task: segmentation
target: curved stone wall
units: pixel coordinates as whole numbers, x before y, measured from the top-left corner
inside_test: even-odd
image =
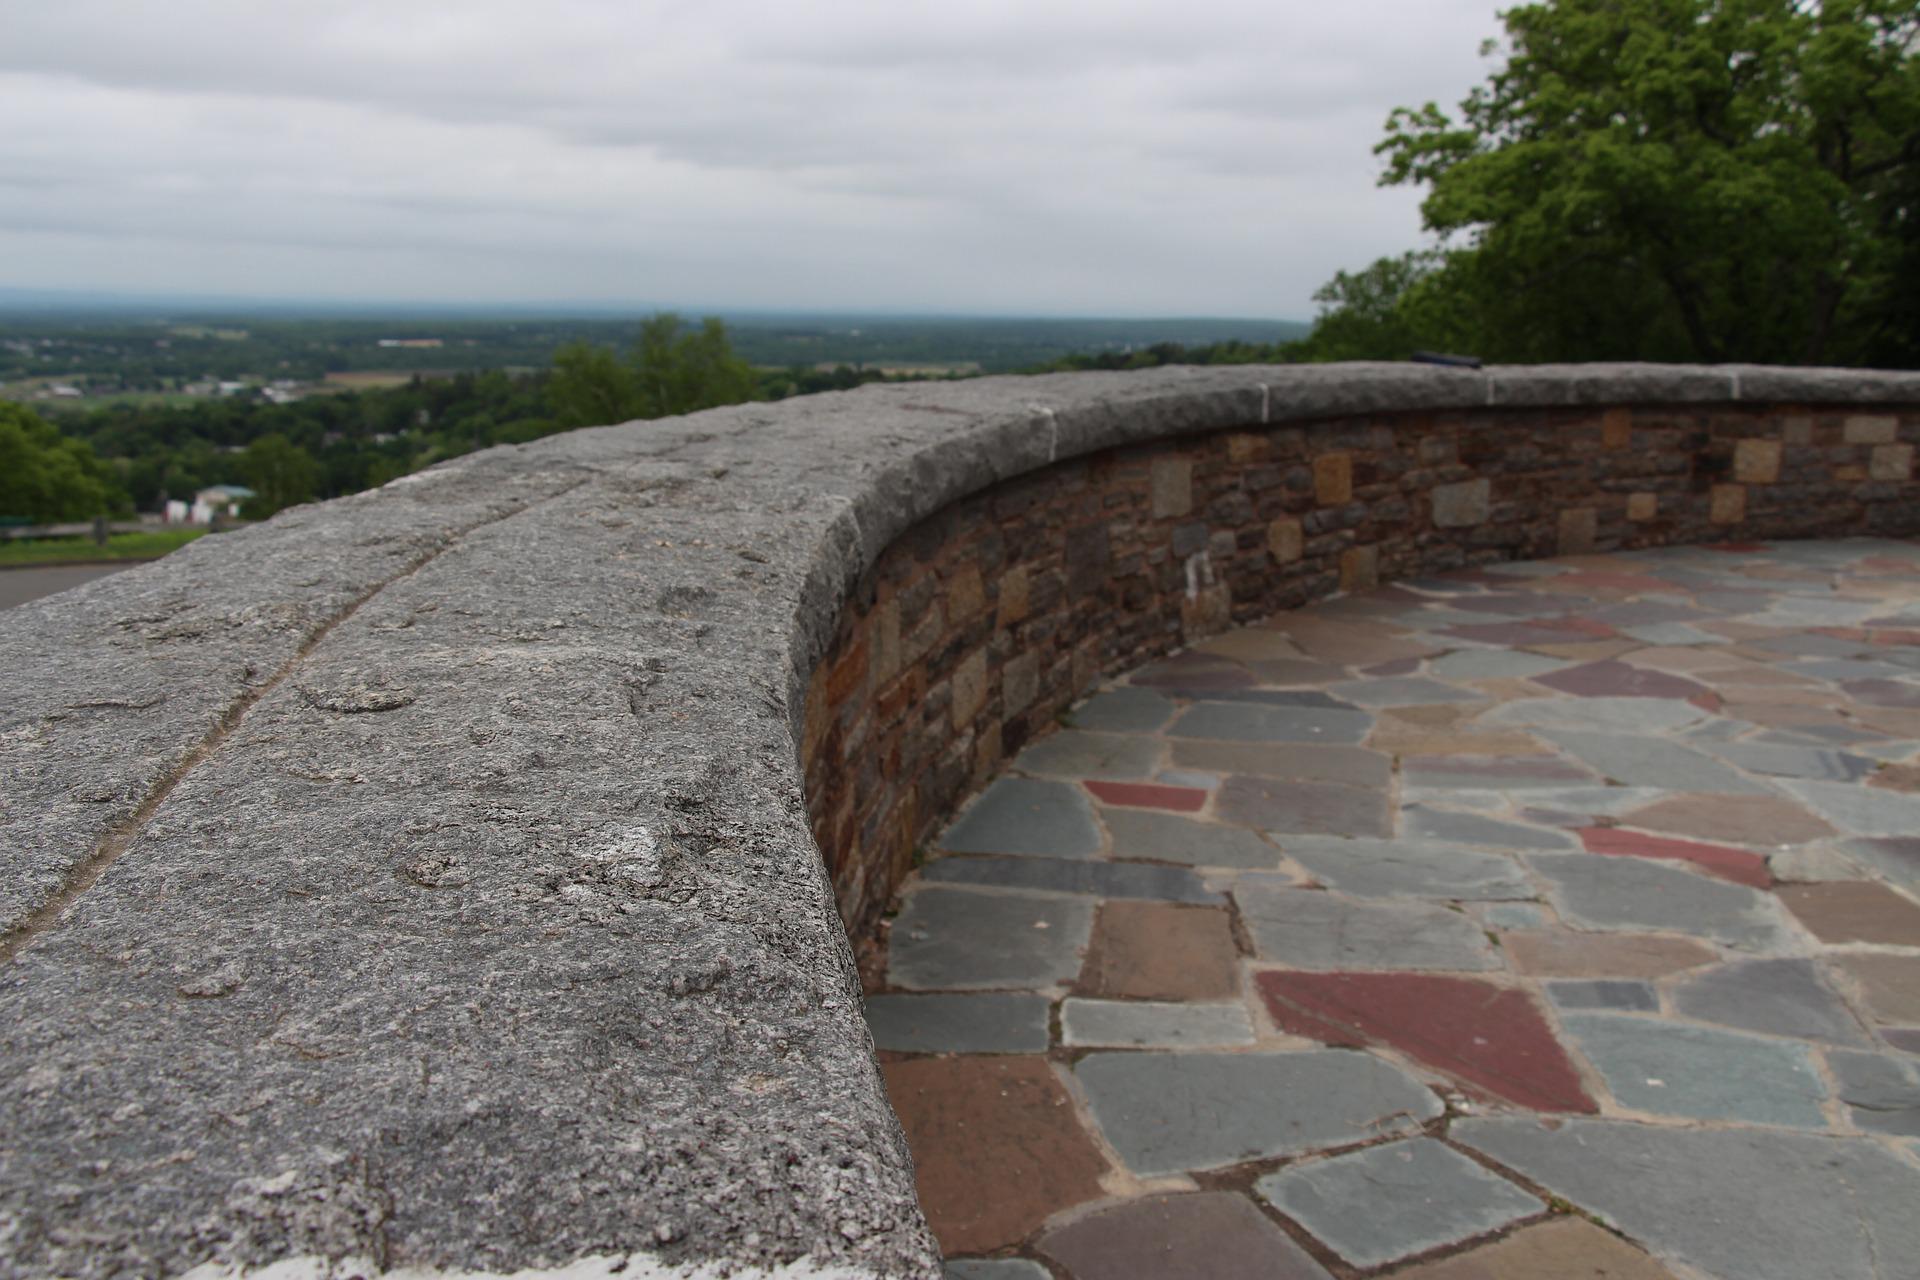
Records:
[[[804,1274],[937,1275],[903,1147],[874,1070],[840,912],[857,925],[881,906],[914,847],[989,769],[1095,679],[1207,629],[1349,585],[1476,559],[1693,539],[1914,530],[1920,376],[1822,371],[1600,367],[1468,371],[1365,365],[1080,375],[891,387],[584,432],[464,458],[368,494],[306,509],[0,616],[0,1132],[0,1276],[212,1275],[278,1261],[291,1273],[670,1274],[704,1263]]]

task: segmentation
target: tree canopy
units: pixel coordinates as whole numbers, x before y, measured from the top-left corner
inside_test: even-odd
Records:
[[[1396,110],[1386,123],[1384,183],[1424,185],[1423,223],[1438,239],[1433,251],[1382,261],[1327,286],[1320,325],[1303,354],[1394,356],[1413,346],[1452,347],[1503,360],[1632,358],[1817,363],[1914,363],[1920,349],[1920,200],[1920,0],[1549,0],[1505,12],[1504,63],[1450,115],[1433,104]]]
[[[23,406],[0,400],[0,517],[24,518],[39,523],[88,519],[120,510],[130,505],[86,443],[61,436],[57,429]]]
[[[606,347],[580,341],[557,350],[546,396],[562,426],[577,427],[677,415],[754,399],[759,381],[751,365],[734,353],[723,322],[710,316],[697,328],[688,328],[676,314],[660,313],[643,322],[629,359],[623,360]]]

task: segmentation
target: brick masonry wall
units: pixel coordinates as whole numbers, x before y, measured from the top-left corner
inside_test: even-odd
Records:
[[[850,937],[864,940],[921,849],[966,797],[1101,679],[1229,626],[1342,591],[1477,563],[1687,543],[1920,531],[1920,494],[1913,482],[1920,407],[1695,406],[1549,410],[1487,410],[1390,415],[1228,431],[1110,450],[1037,470],[951,504],[895,540],[859,583],[808,686],[801,753],[809,812]]]

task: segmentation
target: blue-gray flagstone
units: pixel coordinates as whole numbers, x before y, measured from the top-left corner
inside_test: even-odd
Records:
[[[1369,1054],[1317,1050],[1291,1053],[1208,1053],[1122,1052],[1090,1054],[1074,1070],[1101,1131],[1131,1172],[1143,1176],[1162,1176],[1333,1147],[1408,1131],[1442,1113],[1437,1096],[1400,1070]]]
[[[1911,835],[1920,831],[1920,796],[1842,783],[1787,779],[1780,785],[1799,798],[1817,814],[1845,832],[1854,835]]]
[[[1258,1194],[1346,1260],[1359,1267],[1374,1267],[1493,1231],[1546,1210],[1545,1203],[1433,1138],[1387,1143],[1342,1156],[1291,1165],[1254,1183]]]
[[[1463,813],[1417,804],[1403,808],[1401,818],[1403,832],[1409,836],[1489,848],[1548,851],[1578,849],[1578,841],[1563,832],[1532,824],[1508,822],[1473,813]],[[1537,803],[1542,797],[1529,793],[1528,801]]]
[[[1573,979],[1546,982],[1547,995],[1556,1007],[1565,1010],[1595,1010],[1633,1012],[1657,1012],[1660,1006],[1658,996],[1652,985],[1643,981],[1612,979]]]
[[[1428,897],[1452,900],[1528,900],[1537,895],[1520,867],[1510,858],[1434,841],[1298,836],[1282,837],[1285,854],[1309,870],[1318,881],[1340,891],[1365,897]]]
[[[1068,999],[1061,1005],[1062,1042],[1069,1047],[1214,1048],[1253,1044],[1255,1037],[1249,1013],[1242,1003],[1211,1003]]]
[[[1828,1096],[1809,1048],[1797,1043],[1630,1015],[1584,1013],[1563,1015],[1561,1023],[1622,1105],[1637,1110],[1701,1121],[1737,1121],[1764,1125],[1824,1128],[1822,1104]]]
[[[1920,1249],[1920,1170],[1868,1140],[1760,1130],[1669,1128],[1606,1120],[1556,1119],[1550,1128],[1528,1117],[1456,1120],[1449,1134],[1609,1224],[1656,1253],[1721,1280],[1885,1280],[1911,1276]]]
[[[1372,726],[1374,717],[1362,711],[1308,707],[1277,707],[1246,703],[1196,702],[1167,732],[1180,737],[1259,742],[1321,742],[1351,745],[1359,743]]]
[[[1013,769],[1067,778],[1142,779],[1150,777],[1159,766],[1163,745],[1156,737],[1138,734],[1066,730],[1056,733],[1025,749],[1013,762]]]
[[[1053,857],[1089,857],[1100,852],[1102,841],[1089,798],[1080,787],[1067,783],[1005,776],[992,784],[941,837],[941,848],[962,853],[1028,854]]]
[[[1864,1131],[1920,1139],[1920,1059],[1892,1054],[1841,1051],[1827,1053],[1829,1067],[1836,1080],[1838,1095],[1847,1106],[1853,1125]]]
[[[1849,1045],[1867,1044],[1867,1037],[1847,1007],[1821,979],[1812,960],[1781,958],[1741,961],[1701,972],[1675,987],[1672,994],[1676,1011],[1686,1016],[1744,1030]]]
[[[923,879],[930,882],[1000,887],[1049,893],[1164,901],[1195,905],[1222,905],[1221,896],[1205,887],[1200,878],[1186,868],[1097,860],[1070,860],[1029,857],[985,857],[957,856],[938,859],[924,868]]]
[[[1439,906],[1410,902],[1352,902],[1332,893],[1280,886],[1260,875],[1241,877],[1232,890],[1259,957],[1296,968],[1325,971],[1356,969],[1387,970],[1493,970],[1501,965],[1480,925],[1468,915]]]
[[[1122,732],[1154,732],[1173,717],[1176,708],[1172,701],[1149,689],[1130,686],[1123,686],[1100,692],[1067,715],[1068,722],[1077,729]]]
[[[1165,813],[1110,807],[1101,812],[1111,837],[1114,856],[1121,858],[1141,858],[1195,865],[1258,869],[1277,868],[1281,853],[1257,834],[1243,827],[1207,822]]]
[[[1710,713],[1681,699],[1625,697],[1543,697],[1507,702],[1484,713],[1475,720],[1476,725],[1511,727],[1557,726],[1574,729],[1652,733],[1678,729],[1706,718]]]
[[[1660,787],[1670,791],[1728,794],[1771,794],[1768,787],[1699,752],[1672,742],[1649,737],[1585,732],[1560,728],[1543,728],[1538,733],[1561,749],[1616,782],[1628,786]]]
[[[1418,676],[1359,680],[1333,686],[1331,691],[1351,702],[1372,707],[1405,706],[1488,700],[1486,694]]]
[[[1044,1053],[1049,1045],[1049,1001],[1042,995],[983,993],[978,994],[870,995],[865,1002],[866,1021],[878,1049],[903,1052],[936,1053]]]
[[[1643,858],[1598,856],[1590,854],[1527,854],[1525,860],[1548,880],[1551,900],[1563,919],[1582,928],[1625,931],[1669,930],[1711,939],[1742,949],[1767,952],[1788,945],[1794,937],[1783,922],[1775,898],[1752,889]]]
[[[1070,982],[1078,973],[1091,928],[1094,903],[1086,899],[929,885],[909,894],[889,937],[888,979],[894,986],[919,990],[1003,989],[1040,989]]]
[[[1879,766],[1878,762],[1864,756],[1825,748],[1740,742],[1715,745],[1708,749],[1715,755],[1743,769],[1763,775],[1846,782],[1853,782],[1875,771]]]

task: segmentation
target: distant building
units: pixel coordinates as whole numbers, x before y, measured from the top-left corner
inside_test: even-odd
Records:
[[[384,348],[440,348],[444,346],[444,340],[440,338],[383,338],[376,341],[378,346]]]
[[[255,491],[243,486],[231,485],[214,485],[198,491],[187,514],[187,523],[210,524],[217,513],[237,518],[242,502],[255,496]],[[173,503],[169,503],[169,519],[172,518]]]

